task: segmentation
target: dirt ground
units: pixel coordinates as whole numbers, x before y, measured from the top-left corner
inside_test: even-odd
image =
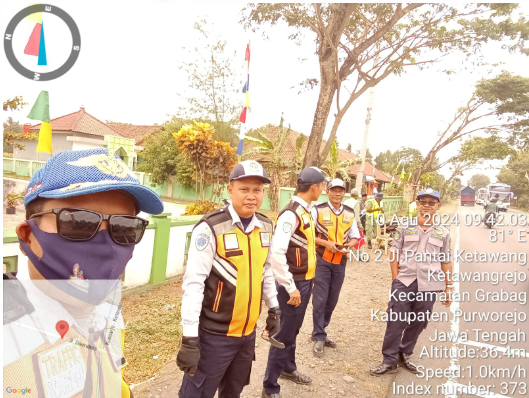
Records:
[[[303,327],[298,337],[296,357],[299,370],[308,374],[314,379],[310,386],[300,386],[288,381],[280,379],[283,397],[298,397],[317,398],[326,396],[333,397],[350,397],[373,398],[385,397],[393,379],[391,375],[379,378],[370,376],[367,370],[381,361],[381,347],[385,326],[383,322],[370,322],[370,309],[386,310],[391,276],[388,262],[374,262],[375,256],[371,255],[371,261],[366,263],[354,261],[347,264],[346,275],[339,302],[327,331],[338,342],[337,349],[326,348],[324,358],[315,358],[312,353],[312,344],[310,337],[312,330],[312,305],[309,304]],[[126,380],[133,385],[134,396],[140,398],[156,398],[175,397],[182,381],[182,373],[176,366],[175,361],[180,333],[175,331],[173,336],[166,336],[163,343],[157,338],[149,343],[149,332],[145,331],[141,342],[137,342],[127,350],[129,368],[125,373]],[[177,302],[174,308],[179,307],[180,282],[142,293],[141,298],[130,296],[123,299],[123,311],[129,329],[137,322],[144,323],[146,317],[157,317],[164,314],[163,306],[167,300]],[[252,369],[251,384],[244,389],[242,398],[260,397],[268,352],[269,344],[259,337],[265,325],[266,311],[263,312],[257,326],[256,359]],[[137,334],[136,330],[127,330],[129,340]],[[149,303],[155,303],[156,311],[148,312]],[[157,347],[164,349],[163,359],[157,352]],[[146,351],[142,349],[143,344],[152,345]],[[139,366],[145,370],[135,371],[135,366]],[[138,305],[145,310],[138,313]],[[152,359],[152,355],[158,355],[159,359]],[[344,380],[344,376],[349,376],[353,379]],[[145,351],[144,354],[138,355],[138,351]],[[166,354],[172,350],[172,355]]]

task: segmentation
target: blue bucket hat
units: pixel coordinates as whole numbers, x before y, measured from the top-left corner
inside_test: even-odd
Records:
[[[73,151],[63,151],[51,157],[42,168],[38,169],[29,182],[24,202],[25,207],[38,197],[58,199],[112,190],[123,190],[131,194],[139,204],[139,210],[151,214],[159,214],[163,212],[163,201],[153,190],[141,184],[134,173],[116,154],[105,148]]]

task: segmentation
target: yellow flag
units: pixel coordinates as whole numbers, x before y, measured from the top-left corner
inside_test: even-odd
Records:
[[[246,91],[246,98],[245,107],[248,108],[249,108],[249,91]]]
[[[36,152],[40,152],[53,153],[52,148],[52,136],[51,123],[42,121],[40,129],[38,145],[36,151]]]

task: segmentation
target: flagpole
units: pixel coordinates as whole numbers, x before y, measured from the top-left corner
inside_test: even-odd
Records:
[[[357,173],[355,188],[358,192],[361,192],[364,174],[366,160],[367,144],[369,132],[371,117],[371,112],[373,104],[374,96],[374,87],[370,87],[369,97],[367,111],[367,116],[366,116],[364,133],[361,152],[361,166]]]
[[[236,152],[238,159],[239,164],[242,159],[242,155],[244,143],[245,131],[245,126],[247,114],[249,107],[249,78],[250,56],[250,39],[245,52],[245,61],[247,61],[247,75],[246,82],[243,88],[243,92],[245,95],[245,105],[240,116],[241,127],[240,125],[239,139],[240,139]]]

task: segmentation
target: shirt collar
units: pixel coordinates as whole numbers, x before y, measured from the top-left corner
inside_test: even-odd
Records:
[[[239,215],[238,215],[234,209],[232,204],[228,205],[228,210],[231,216],[232,220],[232,225],[239,223],[242,230],[243,230],[243,227],[242,222]],[[252,219],[249,224],[247,230],[251,231],[255,228],[263,228],[261,221],[257,218],[255,214],[252,217]]]
[[[303,199],[297,196],[293,196],[292,199],[292,201],[294,201],[298,203],[304,207],[305,209],[309,211],[310,209],[309,210],[310,205]]]
[[[343,210],[343,205],[342,203],[337,211],[335,207],[334,207],[330,201],[328,201],[328,206],[334,211],[332,212],[339,213]]]

